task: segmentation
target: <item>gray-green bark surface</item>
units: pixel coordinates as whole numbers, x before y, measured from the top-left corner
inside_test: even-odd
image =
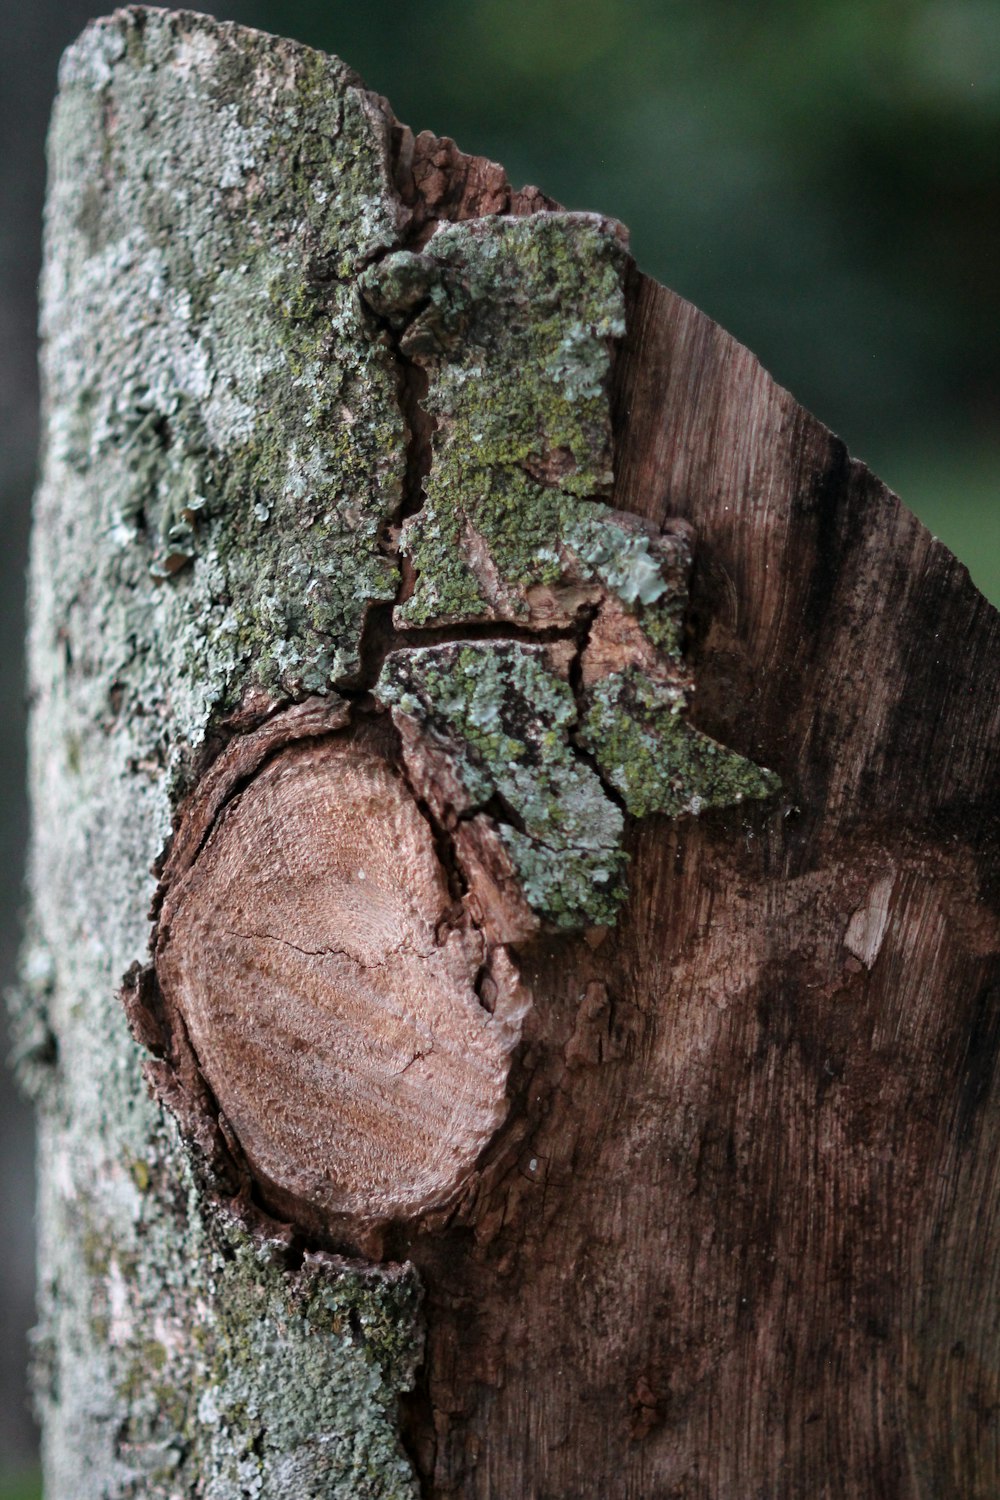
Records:
[[[389,184],[389,120],[341,64],[294,45],[181,14],[124,12],[91,28],[66,56],[53,126],[43,317],[47,436],[32,563],[33,945],[26,964],[33,1000],[22,1021],[25,1048],[56,1061],[32,1068],[41,1096],[41,1322],[38,1357],[49,1500],[126,1496],[413,1496],[416,1488],[396,1434],[395,1404],[419,1357],[416,1283],[403,1271],[360,1273],[317,1258],[291,1273],[280,1256],[207,1211],[171,1121],[150,1101],[117,995],[124,970],[147,950],[151,868],[169,837],[174,799],[212,725],[254,685],[317,688],[354,669],[365,602],[392,599],[396,586],[376,539],[399,503],[406,447],[391,354],[361,333],[353,282],[360,260],[395,242],[401,209]]]

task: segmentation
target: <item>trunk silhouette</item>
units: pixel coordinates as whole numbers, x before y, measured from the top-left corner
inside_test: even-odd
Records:
[[[47,420],[31,571],[32,910],[15,1019],[40,1121],[41,1318],[35,1358],[49,1500],[125,1497],[776,1497],[988,1497],[998,1493],[998,1229],[997,618],[954,558],[727,334],[633,266],[622,226],[510,187],[501,168],[405,127],[336,58],[200,15],[135,8],[93,24],[65,56],[52,131],[42,316]]]

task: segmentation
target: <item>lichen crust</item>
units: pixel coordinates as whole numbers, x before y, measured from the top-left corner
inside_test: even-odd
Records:
[[[377,696],[399,714],[418,722],[422,732],[442,745],[467,796],[464,814],[496,808],[499,835],[510,854],[528,905],[552,927],[573,929],[613,921],[623,894],[622,812],[608,797],[597,775],[574,751],[568,736],[578,717],[571,687],[547,666],[545,647],[513,642],[486,641],[403,650],[389,655],[376,688]]]
[[[72,651],[92,657],[96,679],[117,683],[118,713],[132,723],[156,724],[169,690],[172,759],[191,752],[220,717],[257,688],[281,699],[356,677],[361,626],[371,604],[394,599],[398,572],[382,541],[401,500],[406,442],[393,353],[365,337],[355,281],[366,260],[395,244],[407,216],[392,182],[391,119],[340,62],[297,45],[189,15],[132,10],[97,25],[66,56],[50,142],[49,236],[43,294],[49,436],[36,546],[61,599]],[[74,513],[44,505],[62,475],[70,475],[79,500]],[[78,558],[87,547],[86,599],[79,601]]]
[[[408,364],[421,370],[426,385],[419,404],[430,426],[424,487],[398,538],[407,580],[394,613],[403,648],[389,657],[373,690],[377,699],[445,747],[461,786],[465,814],[490,811],[529,905],[543,924],[566,929],[614,922],[625,892],[622,813],[679,815],[769,795],[777,781],[686,723],[694,682],[682,648],[692,541],[683,528],[656,529],[607,505],[614,467],[609,382],[614,345],[624,331],[626,255],[618,226],[595,215],[552,212],[439,225],[422,249],[394,252],[367,267],[359,279],[361,296]],[[489,623],[499,626],[495,640],[452,647],[406,648],[406,631]],[[530,644],[532,634],[566,643],[561,657]],[[503,641],[512,626],[527,639]]]
[[[631,669],[606,676],[590,690],[579,733],[579,743],[592,754],[603,775],[622,797],[628,809],[637,818],[657,812],[673,818],[771,796],[781,785],[777,776],[692,727],[683,717],[677,699],[659,683]]]

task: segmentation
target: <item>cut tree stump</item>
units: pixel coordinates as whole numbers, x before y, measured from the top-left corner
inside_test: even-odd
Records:
[[[92,25],[65,57],[52,132],[42,316],[47,427],[31,563],[32,913],[16,1015],[24,1075],[40,1102],[41,1300],[36,1366],[49,1500],[427,1497],[647,1500],[988,1500],[1000,1492],[998,813],[998,618],[955,559],[725,332],[634,268],[621,225],[510,187],[501,169],[406,127],[340,63],[293,43],[184,12],[127,9]]]

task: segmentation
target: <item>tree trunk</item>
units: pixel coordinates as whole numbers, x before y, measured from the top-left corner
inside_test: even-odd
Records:
[[[635,272],[620,225],[511,190],[501,170],[406,128],[339,63],[300,46],[187,13],[128,9],[92,26],[65,57],[52,133],[43,318],[47,429],[32,559],[32,917],[17,1024],[40,1119],[41,1320],[36,1357],[49,1500],[125,1497],[733,1497],[989,1497],[999,1492],[998,1192],[997,619],[957,562],[734,342],[693,308]]]

